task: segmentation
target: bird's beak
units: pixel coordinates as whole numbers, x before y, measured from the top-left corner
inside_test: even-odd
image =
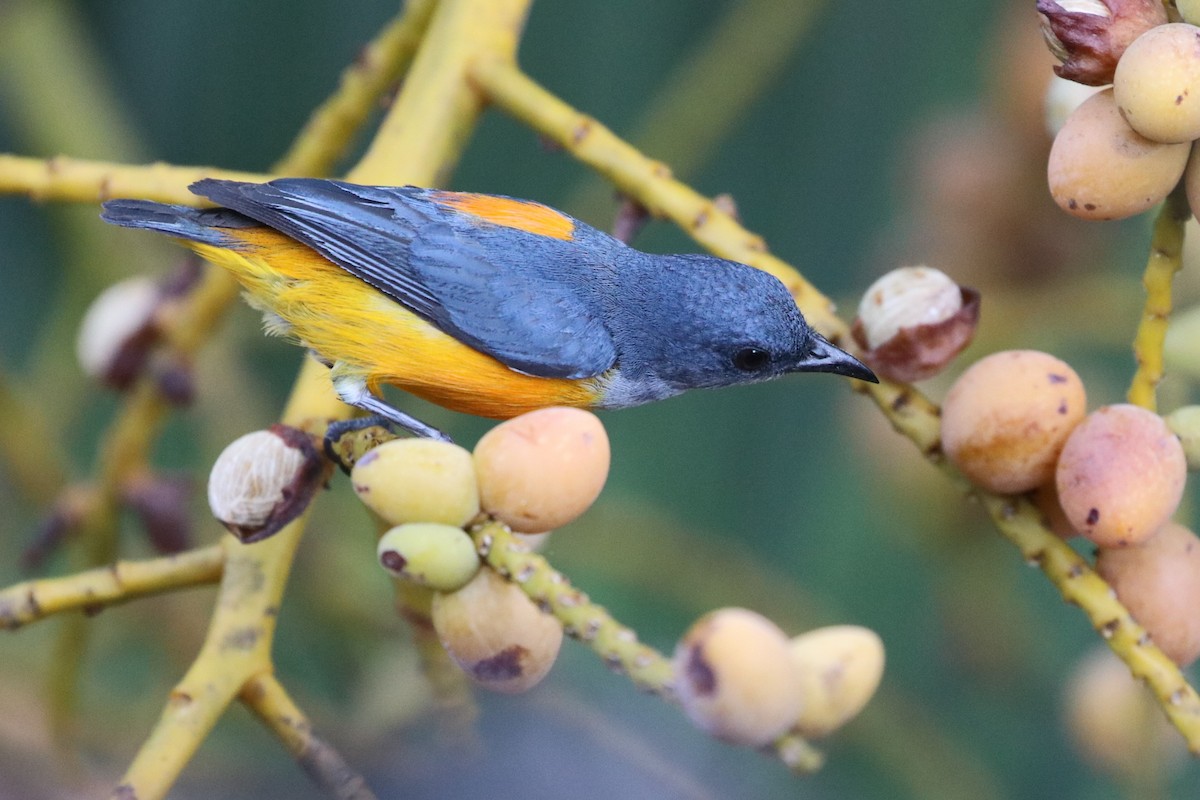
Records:
[[[814,331],[812,334],[814,343],[809,355],[791,370],[801,372],[824,372],[837,374],[873,383],[879,383],[878,379],[872,371],[856,358],[832,344],[822,336]]]

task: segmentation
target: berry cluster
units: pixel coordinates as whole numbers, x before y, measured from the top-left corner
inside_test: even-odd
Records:
[[[1052,197],[1067,213],[1086,219],[1109,220],[1129,217],[1146,211],[1164,199],[1185,175],[1190,199],[1195,207],[1200,173],[1196,158],[1189,161],[1193,142],[1200,138],[1200,26],[1200,9],[1193,3],[1177,3],[1180,22],[1171,22],[1159,0],[1039,0],[1047,42],[1064,63],[1056,69],[1060,77],[1091,86],[1109,86],[1089,97],[1070,113],[1054,141],[1048,161],[1048,180]]]
[[[995,353],[970,366],[950,388],[943,405],[942,445],[947,457],[976,485],[1003,494],[1033,492],[1052,529],[1064,536],[1082,535],[1098,547],[1097,570],[1111,583],[1119,598],[1172,661],[1185,666],[1200,656],[1200,626],[1191,610],[1200,599],[1200,541],[1190,530],[1170,520],[1181,502],[1188,469],[1183,446],[1161,417],[1147,409],[1127,404],[1108,405],[1086,415],[1086,394],[1080,377],[1065,363],[1043,352],[1023,350]]]
[[[573,408],[547,408],[504,421],[481,438],[472,452],[452,443],[425,439],[392,439],[373,446],[354,461],[350,479],[357,496],[387,528],[376,546],[379,562],[396,579],[431,592],[430,621],[450,658],[478,685],[501,692],[522,692],[535,686],[552,668],[563,640],[564,622],[547,613],[556,603],[535,601],[521,586],[487,564],[469,531],[494,519],[508,527],[525,548],[538,548],[550,531],[577,519],[596,500],[607,478],[610,456],[607,434],[594,414]],[[747,609],[723,608],[697,620],[678,645],[664,692],[674,691],[692,722],[725,741],[761,747],[789,731],[808,737],[826,736],[856,715],[871,698],[883,674],[884,649],[876,633],[853,625],[823,628],[789,639],[773,622]],[[236,439],[218,458],[209,477],[209,499],[214,515],[245,542],[263,539],[294,518],[322,478],[321,459],[304,433],[277,426]]]

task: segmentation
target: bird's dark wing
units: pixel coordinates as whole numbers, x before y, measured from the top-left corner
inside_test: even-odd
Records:
[[[411,187],[371,187],[317,179],[282,179],[262,184],[206,179],[191,185],[192,191],[293,237],[469,346],[490,355],[511,368],[539,377],[580,378],[598,375],[613,365],[617,351],[597,308],[587,301],[587,286],[571,285],[570,277],[532,262],[523,268],[518,254],[497,250],[496,238],[474,234],[470,218],[519,230],[527,244],[533,229],[516,214],[510,223],[475,215],[438,199],[487,197],[439,192]],[[530,204],[536,226],[572,220],[539,204]],[[559,225],[543,235],[570,239],[570,228]],[[513,211],[522,201],[509,200],[503,206]],[[530,247],[530,258],[545,255]]]

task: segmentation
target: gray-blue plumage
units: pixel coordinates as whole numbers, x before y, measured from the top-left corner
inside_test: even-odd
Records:
[[[563,214],[573,227],[568,240],[492,222],[452,206],[445,193],[421,188],[364,186],[322,179],[281,179],[262,184],[206,179],[192,185],[191,190],[226,208],[205,211],[124,199],[105,203],[104,219],[123,226],[147,228],[218,246],[240,246],[235,236],[223,238],[219,230],[261,223],[292,237],[459,340],[515,370],[539,377],[577,379],[601,377],[605,384],[599,406],[620,407],[661,399],[688,389],[756,382],[794,371],[825,371],[875,381],[869,369],[809,328],[783,284],[766,273],[738,263],[703,255],[648,255]]]

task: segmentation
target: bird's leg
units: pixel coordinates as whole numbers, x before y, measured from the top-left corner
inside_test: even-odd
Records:
[[[348,372],[343,362],[336,362],[331,369],[331,377],[334,391],[342,402],[368,412],[370,416],[331,423],[328,427],[325,438],[325,450],[327,455],[335,453],[333,446],[343,434],[382,423],[389,429],[394,426],[407,431],[415,436],[449,442],[454,442],[447,434],[393,407],[370,392],[365,378],[360,375]],[[333,460],[340,463],[340,459],[332,455]]]

